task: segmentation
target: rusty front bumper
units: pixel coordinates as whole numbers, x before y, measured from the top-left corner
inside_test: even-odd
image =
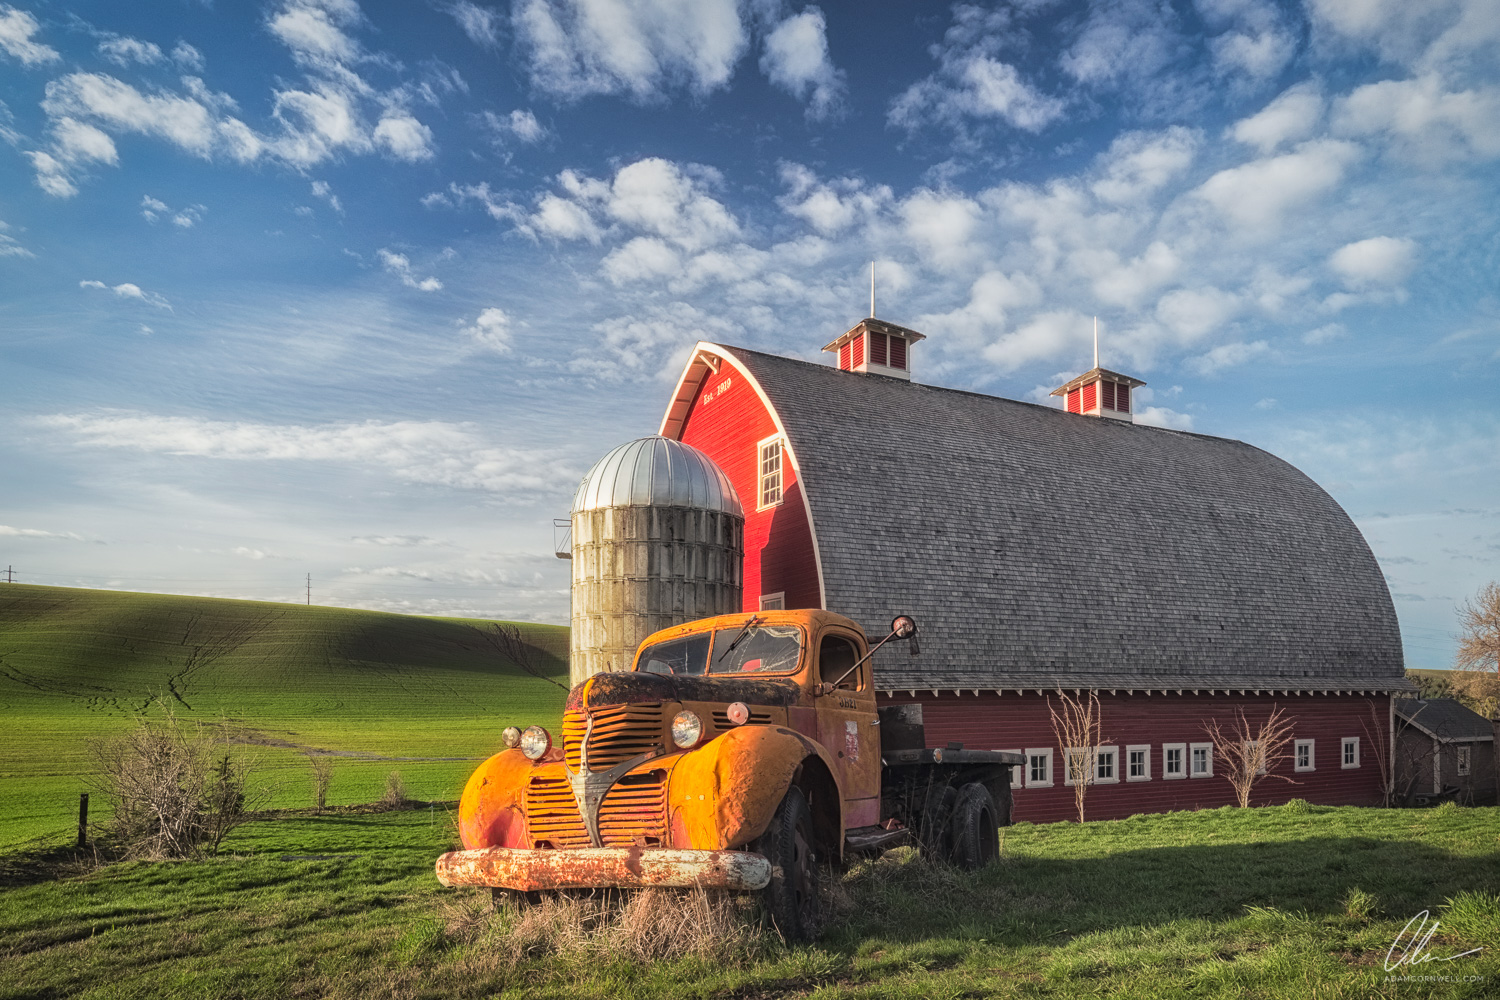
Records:
[[[765,857],[751,852],[654,848],[599,848],[552,850],[493,848],[449,852],[436,859],[436,878],[445,886],[490,886],[524,891],[608,887],[633,888],[660,887],[696,887],[753,890],[767,886],[771,875],[770,863]]]

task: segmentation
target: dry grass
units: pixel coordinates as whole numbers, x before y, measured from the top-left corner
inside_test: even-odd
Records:
[[[512,970],[539,959],[552,959],[580,967],[621,961],[636,964],[691,958],[741,968],[782,949],[780,937],[763,927],[754,897],[713,890],[648,889],[630,892],[601,892],[545,895],[539,901],[521,905],[507,898],[494,905],[485,892],[456,894],[444,900],[442,935],[449,944],[464,946],[464,964],[477,975]]]

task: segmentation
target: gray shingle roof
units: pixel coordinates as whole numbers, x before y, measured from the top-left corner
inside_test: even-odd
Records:
[[[800,467],[820,550],[828,609],[846,614],[881,636],[895,613],[912,613],[921,626],[921,656],[882,653],[876,666],[881,689],[1084,687],[1114,688],[1407,689],[1397,620],[1383,575],[1358,529],[1330,496],[1290,464],[1243,442],[1064,413],[1054,408],[838,369],[736,348],[726,348],[751,371],[777,409]]]
[[[1491,722],[1454,699],[1403,699],[1395,699],[1395,709],[1398,715],[1429,735],[1444,740],[1464,742],[1478,740],[1493,739],[1494,734]]]

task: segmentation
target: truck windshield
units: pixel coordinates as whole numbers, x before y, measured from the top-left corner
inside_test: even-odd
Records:
[[[651,646],[640,655],[638,670],[659,674],[701,675],[705,669],[709,645],[709,633],[700,633],[657,643]]]
[[[713,661],[708,660],[710,633],[693,634],[653,644],[643,651],[638,660],[638,670],[660,674],[683,675],[765,673],[792,673],[798,668],[802,643],[801,630],[797,626],[757,624],[747,632],[731,652],[725,653],[745,629],[741,628],[720,629],[713,633],[715,651]]]
[[[755,625],[732,651],[725,652],[743,630],[734,628],[715,630],[715,656],[709,667],[711,674],[737,674],[750,672],[773,673],[789,673],[797,670],[801,648],[801,631],[797,626],[777,625]]]

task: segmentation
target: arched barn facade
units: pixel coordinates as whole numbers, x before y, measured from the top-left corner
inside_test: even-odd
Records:
[[[911,613],[921,625],[921,653],[882,652],[874,669],[881,704],[921,703],[929,745],[1022,751],[1029,763],[1015,783],[1016,819],[1044,822],[1075,816],[1074,797],[1048,711],[1059,690],[1099,694],[1103,733],[1086,812],[1090,819],[1233,803],[1233,789],[1214,765],[1206,725],[1230,726],[1241,711],[1255,728],[1278,706],[1290,718],[1296,742],[1273,771],[1292,781],[1262,780],[1255,804],[1299,797],[1326,804],[1372,804],[1381,800],[1392,735],[1392,692],[1408,690],[1395,612],[1379,566],[1355,525],[1326,492],[1282,460],[1242,442],[1134,424],[1129,394],[1139,381],[1099,368],[1063,387],[1065,410],[916,383],[909,378],[911,348],[923,335],[872,318],[828,346],[840,358],[837,368],[706,342],[697,345],[670,402],[659,433],[701,449],[726,473],[744,508],[743,608],[823,608],[847,615],[878,636],[897,613]]]

